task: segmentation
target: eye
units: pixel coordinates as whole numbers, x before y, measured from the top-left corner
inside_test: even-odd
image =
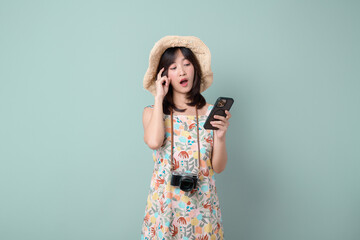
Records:
[[[170,68],[170,70],[175,70],[176,68],[177,67],[174,67]]]
[[[191,62],[190,61],[186,59],[184,62],[184,66],[190,66],[191,64]]]

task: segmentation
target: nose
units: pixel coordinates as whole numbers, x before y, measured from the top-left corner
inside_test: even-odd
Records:
[[[184,70],[184,69],[182,65],[179,69],[180,76],[187,74],[186,73]]]

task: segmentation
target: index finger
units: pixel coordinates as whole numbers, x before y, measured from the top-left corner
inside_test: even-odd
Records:
[[[164,67],[159,71],[158,76],[158,78],[161,77],[162,72],[164,71]]]
[[[226,114],[229,118],[231,117],[231,113],[227,110],[225,110]]]

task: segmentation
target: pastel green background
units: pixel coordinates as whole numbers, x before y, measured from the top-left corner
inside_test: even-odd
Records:
[[[149,52],[157,40],[166,35],[194,35],[203,40],[211,50],[214,84],[203,94],[208,102],[214,103],[218,96],[232,97],[235,101],[227,135],[228,163],[225,171],[215,176],[223,216],[225,239],[231,240],[360,240],[360,161],[359,133],[360,111],[359,107],[360,73],[360,6],[359,1],[140,1],[31,1],[1,0],[0,6],[0,240],[98,240],[139,239],[153,166],[152,152],[143,141],[142,112],[145,106],[154,103],[153,96],[142,87],[142,80],[148,64]]]

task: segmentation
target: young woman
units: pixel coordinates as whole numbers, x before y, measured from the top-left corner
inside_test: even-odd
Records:
[[[210,52],[206,45],[198,38],[187,36],[166,36],[157,42],[150,53],[149,66],[144,78],[144,88],[150,91],[154,96],[155,103],[144,108],[143,115],[144,141],[153,151],[154,168],[141,231],[141,239],[158,239],[162,240],[179,239],[215,240],[224,239],[224,234],[220,206],[215,184],[214,172],[221,173],[225,168],[227,162],[226,139],[226,133],[231,115],[227,110],[226,117],[215,115],[218,120],[211,123],[219,130],[209,130],[202,128],[213,106],[207,103],[201,93],[209,87],[213,80],[213,76],[210,65]]]

